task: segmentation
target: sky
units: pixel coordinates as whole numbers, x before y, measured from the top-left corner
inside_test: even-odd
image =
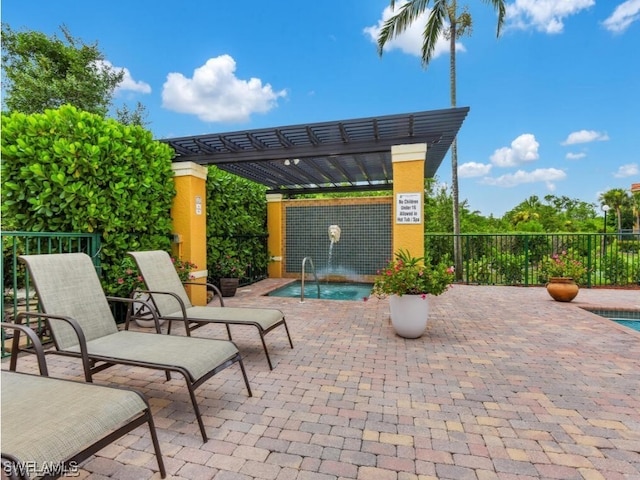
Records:
[[[376,39],[381,25],[392,13],[389,0],[324,0],[320,2],[183,0],[179,2],[141,0],[108,2],[24,0],[2,0],[1,19],[15,30],[31,30],[61,37],[60,25],[66,25],[74,37],[98,46],[108,67],[125,72],[113,102],[133,109],[138,101],[146,107],[148,127],[158,139],[435,110],[450,107],[449,43],[442,38],[429,65],[424,69],[419,58],[424,20],[419,20],[378,55]],[[508,0],[505,21],[500,37],[496,37],[497,17],[489,2],[466,0],[473,20],[472,34],[457,40],[457,106],[471,108],[458,134],[459,197],[471,211],[499,217],[531,196],[565,196],[601,206],[598,195],[613,188],[627,189],[640,180],[640,0]],[[437,171],[437,181],[451,185],[450,153]]]

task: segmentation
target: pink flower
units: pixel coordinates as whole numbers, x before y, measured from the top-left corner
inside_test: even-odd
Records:
[[[120,284],[124,284],[124,279],[122,278],[118,278],[117,283]]]
[[[426,294],[423,293],[421,296],[421,297],[423,300],[426,299]]]

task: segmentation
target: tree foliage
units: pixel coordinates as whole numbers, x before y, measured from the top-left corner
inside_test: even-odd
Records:
[[[617,221],[617,231],[621,231],[623,227],[623,210],[630,209],[632,205],[631,194],[627,191],[620,188],[615,188],[605,192],[600,195],[599,199],[602,205],[608,205],[615,213]]]
[[[268,255],[264,254],[263,242],[266,241],[266,187],[224,171],[210,165],[208,169],[206,210],[207,218],[207,262],[210,280],[216,282],[222,275],[222,271],[218,271],[216,266],[220,265],[232,260],[250,272],[252,266],[259,270],[266,267],[269,261]]]
[[[69,105],[57,109],[29,115],[17,112],[2,115],[2,228],[26,231],[72,232],[97,232],[103,235],[101,255],[107,284],[114,282],[109,273],[110,266],[119,263],[128,250],[157,249],[169,250],[172,227],[170,211],[175,193],[171,163],[173,152],[168,145],[153,140],[151,133],[139,126],[125,126],[111,119],[105,120],[99,115],[81,111]]]
[[[61,27],[63,38],[57,36],[49,37],[40,32],[30,31],[15,32],[9,25],[2,24],[2,55],[4,79],[4,96],[3,103],[6,110],[25,113],[41,113],[48,109],[57,108],[65,104],[71,104],[82,110],[106,116],[110,106],[114,90],[123,78],[124,72],[115,72],[103,63],[104,57],[96,44],[88,45],[73,37],[65,26]]]

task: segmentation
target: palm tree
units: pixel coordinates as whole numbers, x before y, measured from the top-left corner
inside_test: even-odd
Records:
[[[471,30],[472,18],[465,7],[458,17],[456,0],[433,0],[433,6],[423,33],[423,41],[421,54],[422,66],[426,68],[432,58],[437,40],[442,32],[450,42],[450,92],[451,106],[456,107],[456,40]],[[378,54],[382,55],[385,44],[390,40],[402,34],[419,16],[423,14],[431,2],[427,0],[410,0],[399,8],[399,12],[385,22],[378,37]],[[457,137],[452,141],[451,150],[453,213],[454,241],[454,256],[456,276],[457,281],[462,278],[462,256],[460,232],[457,145]],[[487,3],[491,4],[498,13],[497,35],[499,37],[505,14],[505,0],[483,0]],[[390,0],[390,7],[395,10],[396,0]],[[449,27],[445,29],[445,19],[449,20]]]
[[[620,188],[616,188],[607,191],[600,195],[599,199],[601,203],[607,205],[615,210],[617,219],[617,232],[620,233],[622,229],[622,208],[630,206],[630,194],[625,190]]]

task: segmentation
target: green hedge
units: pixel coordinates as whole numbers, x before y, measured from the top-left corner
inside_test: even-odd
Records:
[[[266,187],[224,171],[211,165],[208,169],[207,188],[207,263],[209,281],[215,283],[223,276],[217,266],[222,263],[236,263],[242,266],[246,273],[265,270],[269,260],[269,256],[263,244],[267,232],[266,201]],[[256,279],[245,277],[240,282],[247,283]],[[230,257],[222,261],[223,257]]]
[[[4,230],[66,232],[102,232],[103,239],[101,254],[106,291],[115,282],[111,274],[111,266],[120,262],[128,250],[153,249],[169,250],[172,227],[170,211],[175,192],[171,162],[174,153],[169,146],[154,140],[150,132],[139,126],[129,126],[66,105],[40,114],[27,115],[19,113],[3,114],[1,147],[2,159],[2,221]]]

